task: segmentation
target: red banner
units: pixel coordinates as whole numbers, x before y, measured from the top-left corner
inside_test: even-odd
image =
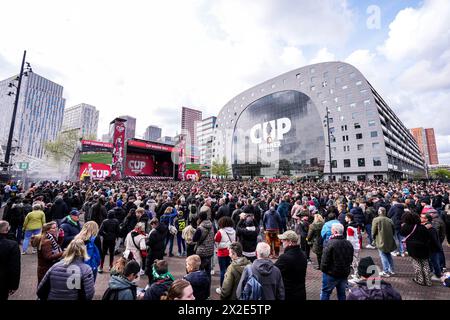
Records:
[[[185,180],[190,181],[196,181],[200,180],[200,172],[196,170],[187,170],[185,173]]]
[[[153,159],[150,155],[132,154],[128,153],[126,157],[125,175],[128,176],[150,175],[154,175],[154,166]]]
[[[148,142],[138,141],[132,140],[128,140],[128,146],[140,148],[148,149],[167,152],[178,151],[177,148],[170,146],[164,145]]]
[[[92,180],[103,180],[108,177],[111,176],[111,169],[110,165],[106,164],[98,163],[80,163],[80,180],[84,180],[85,177],[89,177]]]
[[[113,169],[112,174],[115,180],[119,180],[122,178],[123,166],[124,149],[125,143],[125,123],[122,121],[115,121],[114,125],[113,146]]]
[[[108,148],[112,149],[113,148],[113,144],[111,143],[102,142],[89,140],[82,140],[81,143],[82,145],[86,145],[99,147]]]

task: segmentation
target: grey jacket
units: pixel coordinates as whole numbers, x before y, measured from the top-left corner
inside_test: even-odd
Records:
[[[81,258],[77,258],[69,265],[64,265],[64,261],[61,261],[53,265],[48,271],[42,280],[38,287],[37,292],[38,297],[42,300],[92,300],[95,292],[94,281],[92,270]]]
[[[264,300],[285,300],[285,291],[283,279],[280,270],[274,264],[271,260],[267,259],[256,259],[250,267],[253,273],[256,277],[263,288]],[[245,267],[243,271],[239,284],[236,291],[236,296],[239,298],[243,289],[249,278],[248,267]]]
[[[117,294],[118,301],[119,300],[135,300],[136,285],[125,278],[121,276],[111,276],[109,283],[109,288],[111,289],[115,289],[119,290]]]
[[[213,256],[214,252],[214,232],[212,223],[210,220],[206,220],[201,222],[201,223],[198,227],[196,232],[201,232],[201,236],[198,242],[197,240],[196,254],[202,257],[209,257]],[[196,240],[194,236],[194,241]]]

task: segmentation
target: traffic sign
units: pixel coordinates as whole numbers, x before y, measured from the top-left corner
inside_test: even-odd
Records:
[[[29,168],[29,163],[27,162],[19,162],[18,165],[19,169],[24,170],[28,170]]]

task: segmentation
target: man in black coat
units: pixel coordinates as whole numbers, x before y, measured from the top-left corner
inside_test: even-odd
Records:
[[[324,248],[321,261],[321,270],[323,274],[321,296],[320,294],[321,300],[329,300],[332,292],[337,287],[337,295],[339,300],[346,300],[346,295],[345,291],[347,284],[347,279],[351,271],[351,263],[352,265],[354,251],[353,246],[350,242],[344,238],[343,234],[344,228],[340,223],[332,224],[332,235]]]
[[[400,234],[401,225],[402,223],[402,219],[404,212],[404,207],[403,203],[400,203],[397,195],[392,196],[392,205],[388,213],[387,217],[391,219],[393,221],[395,230],[394,238],[397,244],[398,250],[397,255],[401,255],[404,256],[404,249],[402,243],[402,238]]]
[[[232,217],[231,216],[231,214],[229,206],[226,203],[225,205],[225,201],[222,197],[219,201],[219,208],[215,217],[216,220],[218,221],[221,217],[226,216]]]
[[[70,210],[67,206],[63,199],[60,197],[55,200],[55,202],[51,209],[51,215],[52,219],[53,219],[59,223],[63,219],[69,214]]]
[[[283,278],[283,282],[285,286],[285,300],[306,300],[306,295],[305,282],[307,266],[307,260],[305,255],[298,244],[299,238],[295,231],[289,230],[278,236],[282,243],[285,250],[283,254],[279,258],[275,264],[280,270]]]
[[[146,260],[146,274],[149,279],[149,283],[153,281],[152,270],[153,264],[155,260],[162,260],[164,256],[165,246],[165,240],[167,236],[168,228],[164,223],[160,224],[158,218],[154,218],[150,221],[150,225],[152,228],[151,232],[150,232],[146,243],[148,247],[148,254]]]
[[[19,287],[21,268],[20,251],[18,243],[16,241],[8,239],[9,225],[7,221],[0,220],[0,301],[7,300],[9,296],[15,292]]]

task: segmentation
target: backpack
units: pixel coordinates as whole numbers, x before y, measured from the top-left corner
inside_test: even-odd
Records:
[[[250,265],[245,268],[247,268],[248,276],[247,281],[243,289],[242,290],[239,300],[264,300],[263,288],[262,287],[260,283],[252,271],[252,266]]]
[[[118,300],[119,293],[120,291],[128,289],[129,288],[121,289],[115,289],[107,288],[107,289],[104,293],[102,297],[102,300]]]

